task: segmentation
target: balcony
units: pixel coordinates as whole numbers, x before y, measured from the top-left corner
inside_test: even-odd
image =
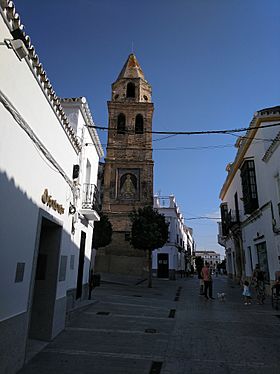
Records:
[[[227,223],[229,228],[233,228],[235,226],[239,226],[240,224],[240,212],[238,211],[233,210],[229,210],[227,218]]]
[[[95,221],[99,221],[100,218],[98,212],[100,212],[100,209],[99,192],[95,184],[85,184],[83,185],[82,198],[82,209],[81,207],[80,213],[83,215],[89,220]]]
[[[217,237],[218,244],[224,247],[226,246],[226,237],[222,235],[218,234]]]
[[[234,231],[240,227],[240,211],[230,210],[228,211],[224,209],[221,215],[222,219],[221,226],[219,232],[220,239],[218,237],[218,241],[220,245],[223,245],[223,238],[226,238],[228,235],[230,230]]]

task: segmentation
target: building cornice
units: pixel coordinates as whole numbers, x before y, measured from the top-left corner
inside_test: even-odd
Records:
[[[37,80],[56,115],[69,139],[75,150],[78,152],[81,150],[81,145],[77,137],[73,128],[72,128],[66,115],[64,112],[59,99],[56,94],[52,86],[50,81],[47,76],[42,64],[39,59],[38,55],[36,54],[35,47],[31,44],[31,40],[30,36],[26,34],[24,30],[24,26],[21,22],[19,14],[16,11],[14,3],[12,1],[4,0],[0,0],[0,9],[4,20],[11,32],[18,29],[21,31],[22,39],[28,51],[28,56],[25,58],[30,68]]]
[[[280,130],[277,135],[274,139],[269,147],[265,153],[262,159],[264,162],[268,162],[272,155],[278,147],[280,143]]]

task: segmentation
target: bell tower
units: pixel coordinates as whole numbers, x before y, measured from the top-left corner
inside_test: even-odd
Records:
[[[152,147],[152,128],[153,104],[151,100],[151,87],[144,77],[143,72],[134,54],[130,54],[117,79],[112,85],[112,94],[111,101],[108,101],[109,127],[105,162],[103,199],[102,210],[109,218],[113,227],[112,241],[110,245],[97,251],[96,266],[98,271],[106,271],[114,273],[135,274],[142,275],[145,259],[143,251],[136,250],[130,245],[129,238],[131,225],[129,215],[133,209],[153,204],[153,170]]]

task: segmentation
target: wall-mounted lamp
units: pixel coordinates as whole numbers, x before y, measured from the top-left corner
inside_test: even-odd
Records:
[[[0,42],[0,45],[6,45],[9,49],[13,49],[19,59],[20,60],[21,60],[27,56],[28,56],[29,53],[24,43],[21,39],[4,39],[4,42]]]
[[[76,207],[71,203],[70,202],[69,210],[69,214],[74,215],[76,212]]]

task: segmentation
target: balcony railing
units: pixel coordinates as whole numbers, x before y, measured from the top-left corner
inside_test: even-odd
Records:
[[[224,211],[222,215],[221,229],[221,233],[220,234],[225,237],[226,236],[228,235],[230,229],[237,228],[239,225],[240,227],[240,211],[230,210],[228,211]]]
[[[87,209],[94,210],[98,212],[99,212],[101,207],[98,188],[95,184],[87,184],[87,183],[83,185],[82,205],[82,209]]]
[[[227,219],[229,227],[236,226],[234,225],[239,225],[240,223],[240,212],[238,211],[233,210],[229,210]]]

